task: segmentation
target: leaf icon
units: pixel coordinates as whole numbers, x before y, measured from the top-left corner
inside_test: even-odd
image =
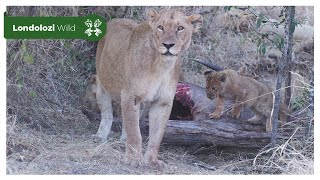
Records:
[[[99,36],[100,33],[101,35],[102,31],[101,30],[97,28],[95,31],[95,35],[98,36]]]
[[[89,19],[87,19],[85,23],[86,26],[90,28],[92,27],[92,21]]]
[[[90,28],[86,30],[85,33],[86,34],[87,34],[89,38],[92,34],[93,30],[91,30]]]
[[[98,28],[102,23],[98,18],[96,21],[95,19],[94,26],[96,28]]]

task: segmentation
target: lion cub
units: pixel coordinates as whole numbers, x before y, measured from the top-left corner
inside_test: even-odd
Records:
[[[249,121],[254,123],[261,122],[265,118],[267,118],[266,123],[266,132],[272,132],[271,118],[270,118],[273,105],[273,96],[271,92],[275,90],[266,85],[252,78],[245,76],[240,75],[234,70],[227,69],[222,71],[217,72],[209,71],[205,72],[206,80],[206,91],[208,98],[212,99],[216,98],[216,106],[214,112],[210,114],[210,118],[217,119],[215,118],[220,118],[223,112],[225,98],[229,98],[234,100],[237,105],[233,107],[229,115],[236,119],[240,117],[242,106],[245,106],[251,109],[255,115],[255,116],[248,120]],[[286,110],[285,106],[281,103],[280,112],[280,119],[282,126],[286,121]]]

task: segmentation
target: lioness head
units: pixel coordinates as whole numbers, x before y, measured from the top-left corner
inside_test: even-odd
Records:
[[[224,72],[220,72],[206,71],[204,74],[206,78],[206,90],[207,96],[209,99],[213,99],[218,96],[219,96],[222,91],[226,81],[226,75]]]
[[[153,44],[156,49],[164,56],[176,56],[187,49],[190,46],[192,33],[197,31],[200,27],[202,23],[202,15],[196,14],[190,16],[186,16],[181,12],[174,10],[169,10],[162,13],[159,13],[152,9],[147,10],[147,15],[149,19],[149,25],[151,26],[153,33]]]

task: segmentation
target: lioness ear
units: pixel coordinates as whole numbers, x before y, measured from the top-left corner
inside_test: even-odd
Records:
[[[224,73],[222,73],[220,77],[220,81],[223,82],[227,81],[226,80],[226,74]]]
[[[194,25],[193,32],[194,33],[198,31],[202,26],[203,20],[202,16],[199,14],[194,14],[192,15],[187,17],[188,20]]]
[[[208,70],[204,72],[205,77],[206,76],[214,72],[212,70]]]
[[[146,14],[149,20],[151,20],[158,16],[159,14],[153,9],[151,8],[147,10]]]

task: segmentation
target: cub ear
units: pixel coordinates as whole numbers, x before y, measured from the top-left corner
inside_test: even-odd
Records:
[[[147,16],[149,20],[151,20],[158,16],[160,14],[156,13],[158,12],[153,9],[151,8],[147,10],[146,13]]]
[[[220,81],[223,82],[227,81],[226,80],[226,74],[224,73],[222,73],[220,77]]]
[[[187,19],[194,25],[193,32],[194,33],[198,31],[202,26],[203,22],[203,17],[199,14],[194,14],[187,17]]]
[[[214,72],[212,70],[208,70],[204,72],[205,77],[206,76]]]

